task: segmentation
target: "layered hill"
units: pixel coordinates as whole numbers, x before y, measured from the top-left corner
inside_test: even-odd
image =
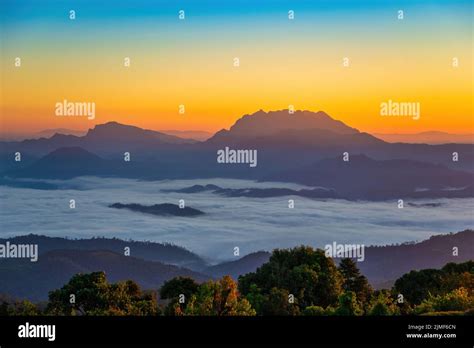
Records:
[[[216,177],[301,182],[319,186],[329,186],[339,192],[343,184],[341,175],[356,186],[355,177],[361,180],[360,189],[371,189],[362,181],[369,176],[384,185],[392,181],[407,180],[408,192],[420,187],[418,170],[426,176],[428,182],[438,180],[434,188],[439,191],[435,196],[444,196],[443,188],[468,189],[463,193],[446,193],[446,197],[459,196],[470,196],[467,180],[468,175],[459,172],[474,172],[474,144],[446,144],[440,145],[389,143],[344,124],[323,112],[297,111],[291,114],[286,110],[267,112],[260,111],[242,117],[228,130],[221,130],[205,142],[198,142],[157,132],[111,122],[96,126],[82,137],[58,134],[48,139],[28,140],[17,142],[0,143],[0,174],[11,179],[17,177],[54,179],[88,175],[126,177],[144,179],[188,179]],[[217,163],[217,151],[225,148],[258,150],[258,164],[253,169],[244,163],[230,165]],[[345,171],[341,163],[332,161],[347,151],[353,159]],[[22,152],[22,161],[16,163],[13,159],[16,151]],[[127,163],[123,160],[125,151],[130,153],[131,161]],[[344,188],[343,197],[348,192]],[[308,173],[295,173],[302,170]],[[333,170],[342,170],[342,174]]]
[[[61,287],[69,281],[72,276],[78,273],[89,273],[97,271],[104,271],[109,281],[114,282],[132,279],[145,289],[158,289],[165,281],[178,276],[184,276],[191,277],[198,282],[208,280],[208,276],[183,268],[154,261],[149,261],[104,250],[55,250],[44,253],[37,262],[33,263],[28,260],[9,259],[0,261],[0,293],[12,294],[17,297],[26,297],[35,301],[47,299],[48,292]]]
[[[239,259],[210,266],[198,256],[180,247],[150,242],[128,241],[117,239],[98,238],[78,240],[31,235],[7,239],[10,243],[22,244],[35,243],[39,245],[39,256],[37,262],[31,262],[27,259],[0,259],[0,293],[19,298],[26,298],[37,301],[46,299],[48,291],[61,287],[76,273],[87,273],[97,271],[105,271],[109,280],[113,282],[130,279],[136,281],[145,289],[157,289],[167,280],[177,276],[191,277],[199,282],[228,275],[236,279],[241,275],[254,271],[268,260],[272,253],[264,251],[249,254]],[[412,270],[434,268],[438,269],[450,262],[459,263],[474,259],[474,230],[467,230],[461,232],[435,236],[421,242],[382,246],[366,246],[364,260],[357,265],[373,286],[377,288],[389,288],[397,278]],[[124,246],[130,247],[131,256],[124,256]],[[324,245],[313,245],[314,248],[324,249]],[[0,243],[6,243],[6,239],[1,239]],[[192,267],[194,271],[182,266]]]

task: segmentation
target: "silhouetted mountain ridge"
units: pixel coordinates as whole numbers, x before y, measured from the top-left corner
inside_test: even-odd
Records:
[[[60,249],[95,250],[108,250],[117,253],[123,253],[125,247],[129,247],[131,251],[131,255],[140,258],[152,261],[157,261],[169,264],[176,265],[196,270],[200,270],[207,266],[206,262],[199,256],[184,248],[176,245],[145,241],[122,240],[117,238],[111,238],[99,237],[84,239],[72,239],[31,234],[4,239],[0,239],[0,244],[5,244],[7,240],[14,244],[38,244],[38,251],[40,255],[49,251]]]
[[[149,214],[160,216],[174,216],[189,217],[201,215],[205,213],[197,209],[186,206],[182,208],[177,205],[168,203],[158,204],[147,206],[135,203],[129,204],[115,203],[108,206],[111,208],[123,209]]]
[[[117,239],[96,238],[84,240],[72,240],[32,235],[9,238],[10,243],[23,244],[38,243],[40,256],[35,264],[26,259],[0,259],[0,292],[33,300],[41,300],[46,298],[48,291],[61,287],[75,274],[81,272],[105,271],[109,280],[113,282],[128,279],[135,280],[145,289],[157,289],[165,281],[176,276],[188,276],[200,281],[220,277],[227,274],[232,275],[235,279],[239,276],[254,271],[268,260],[270,253],[263,251],[252,253],[234,261],[225,262],[209,267],[197,256],[180,247],[150,242],[124,241]],[[390,287],[395,279],[412,270],[435,268],[440,268],[449,262],[459,263],[474,259],[474,230],[466,230],[461,232],[434,236],[421,242],[382,246],[366,246],[365,251],[365,261],[357,263],[362,272],[377,289],[382,286]],[[158,258],[177,261],[181,258],[184,263],[199,265],[201,273],[155,261]],[[124,256],[124,246],[130,247],[131,256]],[[315,245],[312,247],[324,249],[324,245]],[[8,239],[0,239],[0,243],[5,243]],[[455,246],[458,253],[453,252]]]
[[[334,189],[340,197],[352,199],[366,199],[373,200],[403,198],[407,197],[416,198],[455,197],[472,197],[472,188],[474,180],[474,174],[450,169],[443,165],[403,159],[385,160],[381,161],[372,159],[365,155],[349,155],[348,161],[344,161],[342,154],[340,157],[325,159],[318,161],[311,165],[301,167],[274,174],[263,178],[264,181],[274,181],[293,182],[311,186],[318,186]],[[454,191],[450,188],[459,188]]]
[[[17,297],[26,297],[34,301],[46,299],[49,291],[59,288],[69,281],[72,276],[78,273],[89,273],[99,271],[104,271],[110,281],[114,282],[132,279],[145,289],[158,289],[165,281],[178,276],[191,277],[197,281],[206,281],[210,277],[187,269],[152,261],[148,261],[130,256],[126,256],[106,250],[69,250],[50,250],[39,258],[37,262],[32,263],[28,260],[8,259],[0,261],[0,293],[13,294]]]

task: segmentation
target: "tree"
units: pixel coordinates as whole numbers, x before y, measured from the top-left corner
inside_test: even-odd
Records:
[[[357,299],[356,295],[353,291],[349,291],[342,294],[339,298],[339,304],[335,311],[334,315],[347,316],[359,316],[363,314],[363,311],[360,304]]]
[[[375,316],[382,316],[395,315],[400,314],[400,309],[395,303],[390,294],[389,290],[379,290],[374,293],[373,297],[368,305],[368,315]]]
[[[171,299],[179,297],[182,293],[186,298],[189,298],[198,291],[199,286],[192,278],[179,276],[172,279],[164,283],[160,290],[160,297],[163,299]]]
[[[412,271],[397,279],[394,285],[394,291],[403,295],[406,300],[412,304],[418,304],[430,294],[438,294],[441,292],[442,270],[428,269],[418,271]]]
[[[342,277],[332,259],[326,257],[324,251],[302,246],[291,249],[274,250],[268,262],[264,264],[255,272],[239,277],[239,289],[251,302],[253,307],[259,310],[258,314],[263,314],[269,310],[274,313],[277,293],[274,288],[286,291],[286,293],[295,296],[295,306],[298,312],[309,306],[316,305],[325,307],[336,303],[341,292]],[[262,302],[262,297],[255,297],[255,286],[263,297],[263,301],[271,301],[267,304],[255,303],[255,298]],[[289,304],[287,298],[284,306]],[[281,291],[278,296],[283,298]],[[287,307],[282,310],[287,311]]]
[[[266,295],[262,308],[262,315],[282,316],[295,315],[299,315],[300,311],[300,307],[298,305],[296,297],[294,302],[290,302],[290,295],[287,289],[272,288],[269,294]]]
[[[419,314],[431,312],[465,311],[474,309],[474,296],[472,292],[467,289],[463,288],[458,288],[448,293],[443,295],[439,295],[435,296],[431,295],[415,308],[415,313]]]
[[[250,316],[255,315],[255,311],[250,304],[245,298],[241,298],[238,292],[236,282],[229,276],[224,276],[223,278],[217,281],[210,281],[200,285],[197,292],[191,296],[191,300],[187,304],[183,312],[178,314],[189,315],[214,316]]]
[[[368,315],[373,316],[387,316],[391,315],[391,314],[388,307],[385,303],[381,302],[378,302],[374,304],[374,305],[371,309]]]
[[[461,287],[468,289],[474,289],[474,261],[468,261],[466,262],[457,264],[453,263],[448,263],[441,270],[431,269],[426,269],[418,271],[412,271],[397,279],[394,285],[394,291],[401,294],[412,304],[417,305],[430,296],[443,295]]]
[[[252,306],[256,312],[257,313],[263,313],[265,304],[268,300],[267,296],[262,294],[262,292],[260,288],[258,288],[256,284],[251,284],[250,289],[247,295],[246,294],[246,298]]]
[[[365,303],[372,293],[372,289],[366,277],[361,274],[356,264],[351,258],[346,258],[341,260],[338,268],[341,273],[343,278],[343,282],[342,287],[344,291],[352,291],[356,293],[357,298],[360,302]]]
[[[157,309],[156,297],[151,294],[143,294],[137,284],[130,280],[113,284],[108,283],[104,272],[95,272],[88,274],[77,274],[71,278],[69,282],[60,289],[49,292],[49,302],[46,310],[48,314],[59,315],[153,315],[157,314]]]
[[[319,306],[309,306],[304,309],[302,314],[305,316],[323,316],[327,314],[327,313],[324,308],[323,308]]]
[[[180,314],[185,310],[186,304],[191,298],[198,290],[200,286],[192,278],[179,276],[172,279],[164,283],[164,284],[160,289],[160,297],[163,299],[169,299],[170,301],[165,309],[165,315],[176,315]],[[182,299],[181,296],[185,296]]]
[[[41,314],[40,309],[34,304],[28,300],[20,300],[22,301],[2,302],[0,305],[0,316],[36,316]]]

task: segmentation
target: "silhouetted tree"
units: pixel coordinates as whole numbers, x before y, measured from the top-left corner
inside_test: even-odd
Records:
[[[434,296],[438,295],[442,295],[461,287],[468,289],[474,288],[474,261],[468,261],[466,262],[457,264],[453,263],[448,263],[441,270],[431,269],[426,269],[418,271],[412,271],[397,279],[394,285],[394,291],[401,294],[412,304],[419,304],[430,295]]]
[[[259,309],[259,314],[267,312],[269,307],[275,309],[273,304],[264,305],[261,301],[275,301],[270,295],[273,288],[284,290],[295,297],[295,303],[292,307],[298,307],[298,312],[309,306],[316,305],[325,307],[337,303],[338,297],[341,293],[342,278],[332,259],[326,257],[322,250],[315,250],[310,247],[301,246],[292,249],[274,250],[268,262],[264,264],[255,272],[239,277],[239,288],[242,294],[246,295],[253,307]],[[258,293],[264,297],[256,296],[255,289],[258,289]],[[289,303],[287,298],[285,303],[285,307]],[[259,303],[253,301],[258,297]],[[275,289],[272,296],[276,296]]]
[[[165,309],[165,314],[170,315],[174,315],[177,313],[181,313],[185,308],[187,303],[191,298],[198,290],[199,286],[192,278],[179,276],[181,277],[176,277],[164,283],[164,284],[160,289],[160,297],[163,299],[167,299],[171,300]],[[180,307],[178,311],[178,307]]]
[[[261,313],[263,315],[275,315],[282,316],[295,315],[299,315],[300,309],[297,302],[297,298],[295,298],[293,303],[292,297],[290,299],[290,294],[287,289],[272,288],[269,294],[265,295]]]
[[[372,289],[366,277],[361,274],[356,264],[351,258],[346,258],[341,260],[338,268],[343,277],[343,282],[342,287],[344,291],[351,291],[355,293],[358,299],[361,303],[365,303],[368,299],[372,293]]]
[[[335,311],[334,315],[347,316],[359,316],[363,314],[363,311],[355,293],[351,291],[348,291],[339,296],[339,304]]]
[[[55,315],[156,315],[158,310],[156,298],[153,294],[143,294],[137,284],[130,280],[113,284],[108,283],[104,272],[95,272],[88,274],[77,274],[71,278],[69,282],[60,289],[49,292],[49,301],[46,312]]]
[[[201,284],[196,294],[192,295],[183,312],[176,314],[189,315],[220,316],[250,316],[255,315],[255,311],[250,304],[245,298],[241,298],[238,292],[236,282],[229,276],[224,276],[223,278],[217,281],[211,281]]]

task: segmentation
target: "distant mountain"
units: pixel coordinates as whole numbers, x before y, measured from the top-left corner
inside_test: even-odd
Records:
[[[16,177],[24,177],[66,179],[77,176],[90,175],[102,175],[105,173],[110,173],[112,168],[116,165],[110,161],[105,160],[94,154],[79,147],[67,147],[60,148],[52,152],[25,168],[17,170],[13,172]]]
[[[437,131],[427,131],[429,132],[424,132],[409,134],[397,134],[373,133],[374,136],[387,142],[392,143],[402,142],[403,143],[413,143],[436,144],[446,144],[450,143],[465,144],[474,144],[474,134],[455,134]]]
[[[387,287],[392,285],[395,280],[404,274],[414,270],[426,269],[430,268],[439,269],[449,262],[459,263],[471,260],[474,260],[474,230],[466,230],[461,232],[442,235],[436,235],[418,243],[408,243],[399,245],[379,246],[372,246],[365,249],[365,260],[357,264],[363,274],[367,276],[369,280],[376,288],[383,284]],[[453,253],[456,246],[457,254]]]
[[[60,186],[56,184],[41,181],[35,180],[18,180],[5,177],[1,178],[0,176],[0,186],[5,186],[19,188],[27,188],[39,190],[56,190],[60,189]]]
[[[69,281],[72,276],[78,273],[88,273],[98,271],[104,271],[109,281],[114,282],[132,279],[145,289],[158,289],[165,281],[178,276],[184,276],[191,277],[197,281],[206,281],[210,277],[187,269],[152,261],[147,261],[133,257],[108,251],[94,250],[54,250],[43,254],[35,263],[22,259],[5,259],[0,262],[0,293],[12,294],[16,297],[25,298],[35,301],[47,299],[48,292],[61,287]]]
[[[239,276],[255,271],[259,267],[268,261],[271,255],[271,253],[264,251],[261,251],[249,254],[237,260],[221,263],[217,265],[210,266],[202,270],[202,272],[216,278],[219,278],[225,275],[229,275],[237,280]]]
[[[151,261],[156,261],[188,268],[195,270],[201,270],[208,266],[206,262],[199,256],[182,247],[170,244],[164,244],[155,242],[141,241],[123,240],[116,238],[101,238],[77,239],[72,239],[57,237],[52,237],[30,234],[29,235],[19,236],[6,239],[0,239],[0,244],[5,244],[7,240],[13,244],[38,244],[38,251],[40,255],[53,250],[66,250],[70,249],[81,250],[106,250],[123,254],[125,247],[130,247],[131,256]]]
[[[155,131],[143,129],[138,127],[121,124],[117,122],[108,122],[108,123],[97,125],[88,131],[85,137],[87,141],[94,143],[103,143],[109,141],[119,141],[136,145],[141,144],[157,144],[161,143],[176,144],[193,143],[194,141],[185,139]]]
[[[156,204],[151,206],[147,206],[139,204],[126,204],[116,203],[109,205],[110,208],[123,209],[154,215],[161,216],[172,216],[191,217],[205,214],[203,212],[195,208],[187,207],[181,208],[177,205],[168,203],[160,204]]]
[[[133,126],[121,124],[116,122],[108,122],[108,123],[97,125],[88,131],[84,136],[66,135],[56,133],[50,138],[31,139],[18,142],[5,142],[1,143],[1,148],[2,152],[14,152],[18,151],[40,156],[63,147],[81,147],[89,151],[102,155],[119,154],[123,155],[123,152],[131,152],[142,149],[155,149],[164,146],[195,143],[195,141],[190,139],[184,139],[174,136]]]
[[[334,189],[338,196],[351,199],[381,200],[405,198],[472,197],[473,193],[474,174],[450,169],[442,165],[408,160],[375,160],[364,155],[351,155],[346,163],[341,156],[337,158],[325,159],[308,166],[293,169],[266,177],[265,181],[273,181],[294,182],[311,186],[317,186]]]
[[[87,131],[81,130],[76,130],[64,128],[55,128],[53,129],[47,129],[37,132],[15,132],[17,133],[12,132],[0,131],[0,141],[11,142],[20,142],[24,140],[31,139],[49,138],[57,134],[68,135],[81,136],[85,135]]]
[[[87,132],[83,130],[75,130],[63,128],[56,128],[54,129],[47,129],[39,132],[33,135],[30,139],[45,138],[49,138],[55,135],[56,134],[69,135],[80,136],[84,136]]]
[[[322,112],[297,111],[290,115],[287,110],[267,112],[261,111],[242,117],[228,130],[221,130],[205,142],[198,142],[132,126],[111,122],[96,126],[83,137],[56,134],[49,139],[26,140],[21,142],[0,142],[0,172],[11,177],[50,178],[65,178],[82,175],[114,176],[154,180],[161,179],[189,179],[218,177],[263,180],[304,168],[309,168],[318,161],[338,156],[347,151],[352,155],[363,154],[377,161],[388,160],[407,160],[430,163],[434,165],[441,164],[451,169],[474,172],[474,144],[448,144],[440,145],[389,143],[346,125]],[[71,171],[66,161],[52,169],[40,169],[42,165],[54,164],[50,161],[33,162],[40,157],[61,149],[79,147],[107,161],[112,161],[93,169],[76,168]],[[217,163],[216,152],[226,147],[237,149],[254,149],[258,151],[258,165],[252,169],[246,164],[229,165]],[[14,162],[14,154],[17,150],[22,153],[22,162]],[[445,196],[468,196],[469,188],[466,192],[448,193]],[[123,160],[125,151],[131,154],[131,162],[126,164]],[[445,187],[450,186],[452,181],[445,175]],[[409,170],[399,167],[395,173]],[[433,196],[442,196],[443,192],[438,192]],[[69,156],[69,161],[74,161],[74,156]],[[402,166],[410,162],[398,162]],[[453,156],[457,156],[458,161],[453,161]],[[61,166],[66,166],[65,171],[61,170]]]
[[[270,137],[287,133],[295,134],[299,134],[298,131],[309,131],[313,130],[326,131],[340,135],[351,135],[358,134],[359,131],[346,125],[340,121],[335,120],[325,113],[321,111],[315,113],[308,111],[296,111],[291,115],[288,110],[272,111],[267,113],[261,110],[253,114],[245,115],[236,121],[234,125],[228,130],[222,130],[218,132],[206,142],[208,143],[235,142],[236,140],[245,141],[254,138]],[[325,132],[319,132],[322,136]]]
[[[105,159],[80,147],[64,147],[56,150],[50,153],[29,165],[23,166],[16,170],[14,166],[9,170],[5,171],[3,180],[0,180],[0,184],[11,186],[21,187],[34,186],[35,184],[31,184],[24,185],[24,182],[13,183],[11,178],[57,179],[69,179],[80,176],[122,177],[127,178],[142,178],[160,169],[158,164],[152,171],[149,163],[142,161],[136,161],[132,152],[130,162],[126,162],[123,157],[119,159]]]
[[[204,141],[208,139],[213,136],[213,133],[204,131],[182,130],[163,130],[159,132],[185,139],[190,139],[198,141]]]
[[[167,192],[186,193],[198,193],[202,192],[219,190],[222,188],[218,186],[212,184],[209,184],[205,185],[194,185],[192,186],[179,189],[163,189],[162,192]]]
[[[334,191],[322,188],[296,190],[287,188],[244,188],[240,189],[222,188],[218,186],[208,184],[210,185],[193,185],[193,186],[175,190],[167,189],[161,191],[166,192],[189,193],[210,192],[229,197],[245,197],[262,198],[288,196],[297,196],[309,198],[339,198]]]
[[[390,288],[395,280],[404,274],[414,270],[426,269],[430,268],[439,269],[449,262],[460,263],[474,259],[474,230],[466,230],[462,232],[433,236],[426,240],[415,243],[406,243],[397,245],[377,246],[365,246],[365,258],[363,262],[358,262],[357,265],[361,271],[369,280],[372,285],[377,288]],[[247,255],[238,260],[223,263],[205,268],[204,273],[217,277],[228,274],[237,279],[239,275],[253,272],[269,260],[270,252],[258,252]],[[457,256],[453,254],[453,247],[459,248]],[[314,247],[324,249],[323,245]]]
[[[347,151],[354,154],[365,154],[370,157],[381,160],[400,159],[405,159],[443,164],[448,167],[455,169],[474,171],[474,144],[445,144],[439,145],[396,143],[390,143],[367,133],[360,132],[356,129],[332,118],[324,112],[297,111],[293,114],[289,114],[287,110],[267,112],[260,111],[251,115],[246,115],[240,119],[228,130],[221,130],[202,144],[196,144],[196,147],[215,151],[226,146],[243,149],[249,148],[258,150],[260,163],[266,163],[266,169],[275,170],[295,167],[326,158],[336,156]],[[459,160],[455,162],[452,159],[453,153],[457,153]],[[266,175],[261,167],[252,172],[260,171],[259,175]]]
[[[238,119],[227,133],[244,137],[267,136],[283,131],[316,129],[327,130],[341,134],[351,134],[360,133],[357,129],[349,127],[340,121],[334,119],[322,111],[315,112],[298,110],[291,114],[289,110],[271,111],[267,113],[262,110],[260,110],[255,113],[248,115],[244,115],[242,118]]]

